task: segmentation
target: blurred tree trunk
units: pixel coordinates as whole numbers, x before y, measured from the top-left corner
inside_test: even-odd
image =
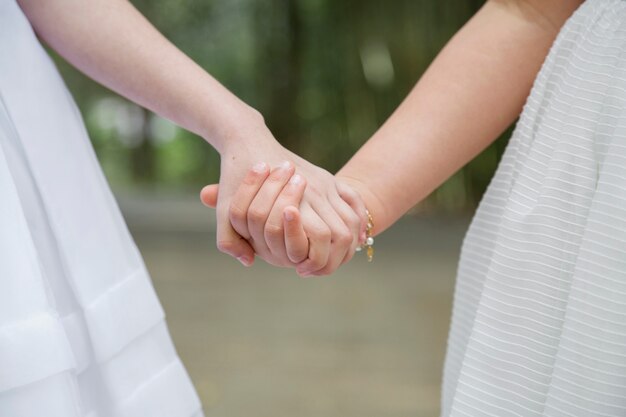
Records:
[[[286,147],[297,153],[299,149],[299,125],[297,109],[297,101],[300,87],[302,38],[302,23],[296,0],[273,0],[266,2],[259,2],[259,12],[266,15],[259,20],[257,30],[259,42],[259,52],[258,61],[260,68],[258,80],[259,86],[266,94],[265,102],[261,110],[268,126],[277,139]]]
[[[141,140],[137,147],[131,149],[131,153],[130,157],[131,161],[132,177],[135,182],[139,184],[145,184],[153,182],[155,178],[155,156],[152,143],[149,139],[149,132],[148,130],[150,114],[148,110],[141,108],[142,113],[143,126],[141,130]]]

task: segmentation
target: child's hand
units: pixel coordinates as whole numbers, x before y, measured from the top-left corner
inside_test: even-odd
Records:
[[[325,193],[316,192],[312,205],[304,196],[307,185],[302,175],[294,174],[294,168],[290,164],[270,170],[265,164],[259,164],[249,171],[241,185],[232,198],[229,212],[233,228],[253,246],[257,254],[270,263],[282,266],[295,266],[299,274],[303,276],[330,274],[340,265],[350,259],[363,239],[365,223],[365,208],[357,193],[342,184],[337,183],[332,176]],[[217,186],[207,186],[202,190],[201,197],[204,203],[209,206],[214,206],[217,198]],[[318,212],[322,212],[325,219],[330,218],[335,225],[329,226]]]

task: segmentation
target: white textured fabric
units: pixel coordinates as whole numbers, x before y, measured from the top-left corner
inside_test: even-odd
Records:
[[[37,40],[28,22],[14,0],[0,0],[0,417],[196,417],[202,414],[200,402],[171,342],[164,320],[164,315],[140,256],[129,234],[96,160],[78,111],[53,64]]]
[[[626,416],[626,0],[589,0],[582,4],[561,30],[541,70],[500,165],[480,205],[463,244],[443,384],[442,417],[454,416],[555,416]]]

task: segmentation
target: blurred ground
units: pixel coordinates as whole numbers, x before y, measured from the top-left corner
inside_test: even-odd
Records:
[[[120,204],[147,264],[167,314],[173,339],[202,399],[207,417],[358,417],[434,417],[438,415],[442,365],[449,322],[454,278],[459,248],[468,220],[457,218],[406,218],[376,240],[376,255],[373,263],[368,265],[363,254],[331,277],[302,280],[289,270],[277,269],[259,262],[249,270],[216,250],[214,240],[214,212],[202,207],[195,196],[121,196]]]

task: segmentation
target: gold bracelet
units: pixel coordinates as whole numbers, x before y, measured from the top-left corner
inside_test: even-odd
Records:
[[[366,208],[366,213],[368,220],[366,227],[366,239],[365,243],[361,246],[357,247],[356,251],[360,251],[364,248],[366,249],[366,253],[368,258],[368,262],[372,262],[374,253],[374,249],[373,247],[374,241],[373,234],[374,222],[370,213]]]

